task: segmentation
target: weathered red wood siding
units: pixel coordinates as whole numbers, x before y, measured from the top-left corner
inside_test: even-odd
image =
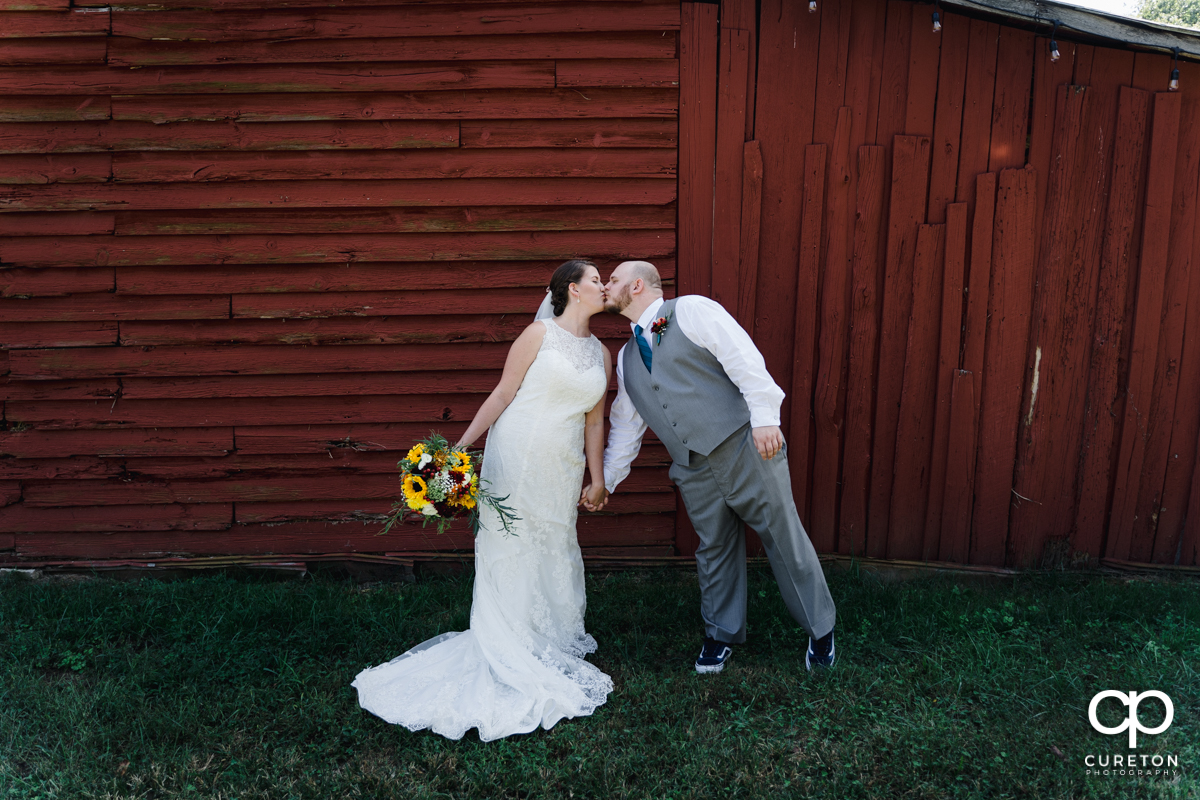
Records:
[[[417,526],[375,535],[396,491],[397,454],[431,429],[458,435],[496,381],[509,343],[529,321],[552,269],[566,257],[592,257],[606,268],[627,257],[650,258],[675,280],[681,7],[672,0],[473,2],[466,4],[301,0],[275,5],[238,0],[159,0],[110,7],[95,3],[0,3],[0,358],[4,430],[0,434],[0,559],[66,560],[218,554],[389,552],[469,547],[462,529],[442,538]],[[582,517],[579,536],[587,553],[673,553],[676,503],[662,447],[650,442],[607,513]],[[614,350],[627,329],[606,317],[597,326]]]
[[[777,381],[791,390],[785,410],[797,504],[818,551],[881,557],[1027,566],[1103,558],[1183,565],[1200,564],[1200,324],[1200,237],[1196,231],[1200,170],[1200,66],[1180,63],[1182,91],[1167,92],[1170,58],[1059,40],[1062,60],[1051,63],[1045,35],[940,10],[944,29],[932,32],[933,6],[901,0],[819,0],[818,14],[791,0],[762,0],[750,144],[763,164],[755,258],[734,259],[734,244],[719,226],[713,233],[712,293],[747,320]],[[730,37],[721,86],[711,90],[718,111],[714,218],[725,227],[747,212],[730,120],[722,122],[722,102],[738,115],[736,37]],[[754,304],[732,294],[734,287],[755,287]],[[700,136],[684,127],[684,143]]]

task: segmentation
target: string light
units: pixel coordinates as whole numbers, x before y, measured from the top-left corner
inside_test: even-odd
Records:
[[[1057,30],[1060,24],[1058,20],[1054,20],[1053,25],[1054,25],[1049,44],[1050,52],[1050,58],[1051,62],[1058,62],[1061,56],[1056,39]]]
[[[818,9],[817,4],[817,0],[809,0],[808,7],[808,11],[811,13],[815,13]]]
[[[1173,67],[1168,86],[1169,91],[1179,91],[1179,70],[1177,66],[1178,59],[1180,52],[1180,48],[1177,47],[1173,49],[1174,58],[1173,61]]]
[[[932,14],[932,31],[935,33],[939,33],[942,29],[942,25],[940,19],[939,13],[936,9]]]

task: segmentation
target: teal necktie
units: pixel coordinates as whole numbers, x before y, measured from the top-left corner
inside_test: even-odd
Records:
[[[634,330],[636,339],[642,360],[646,367],[648,372],[652,371],[652,362],[653,354],[650,346],[643,336],[643,328],[639,325],[635,325]]]

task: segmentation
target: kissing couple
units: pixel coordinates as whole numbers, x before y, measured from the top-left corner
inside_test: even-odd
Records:
[[[809,635],[805,666],[833,666],[835,610],[817,555],[802,525],[793,500],[779,411],[784,396],[747,332],[715,301],[695,294],[664,300],[658,269],[646,261],[621,262],[605,283],[592,261],[570,259],[555,270],[542,308],[510,348],[499,383],[482,405],[458,444],[467,447],[488,430],[481,477],[519,516],[510,535],[493,509],[482,503],[475,545],[475,573],[469,630],[439,634],[384,664],[363,670],[353,681],[361,707],[389,722],[458,739],[474,727],[484,742],[555,725],[559,720],[592,714],[614,688],[611,678],[583,658],[598,647],[583,625],[586,603],[583,562],[576,534],[578,506],[598,511],[629,472],[647,426],[664,443],[673,461],[669,474],[678,486],[700,541],[696,556],[706,637],[694,665],[698,673],[721,672],[735,644],[745,641],[747,588],[744,524],[758,531],[788,610]],[[616,356],[618,393],[611,410],[608,446],[604,446],[604,399],[614,365],[610,353],[590,331],[590,318],[604,310],[630,319],[631,337]]]

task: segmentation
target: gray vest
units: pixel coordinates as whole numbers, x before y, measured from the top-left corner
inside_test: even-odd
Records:
[[[750,420],[749,409],[739,389],[727,375],[720,363],[708,350],[693,343],[683,334],[672,316],[669,326],[653,349],[652,373],[644,366],[636,339],[633,335],[624,350],[622,366],[624,385],[638,412],[667,448],[674,461],[686,465],[691,451],[707,456],[721,443]],[[658,316],[673,315],[677,299],[664,301]],[[654,334],[647,330],[642,333],[650,342]]]

